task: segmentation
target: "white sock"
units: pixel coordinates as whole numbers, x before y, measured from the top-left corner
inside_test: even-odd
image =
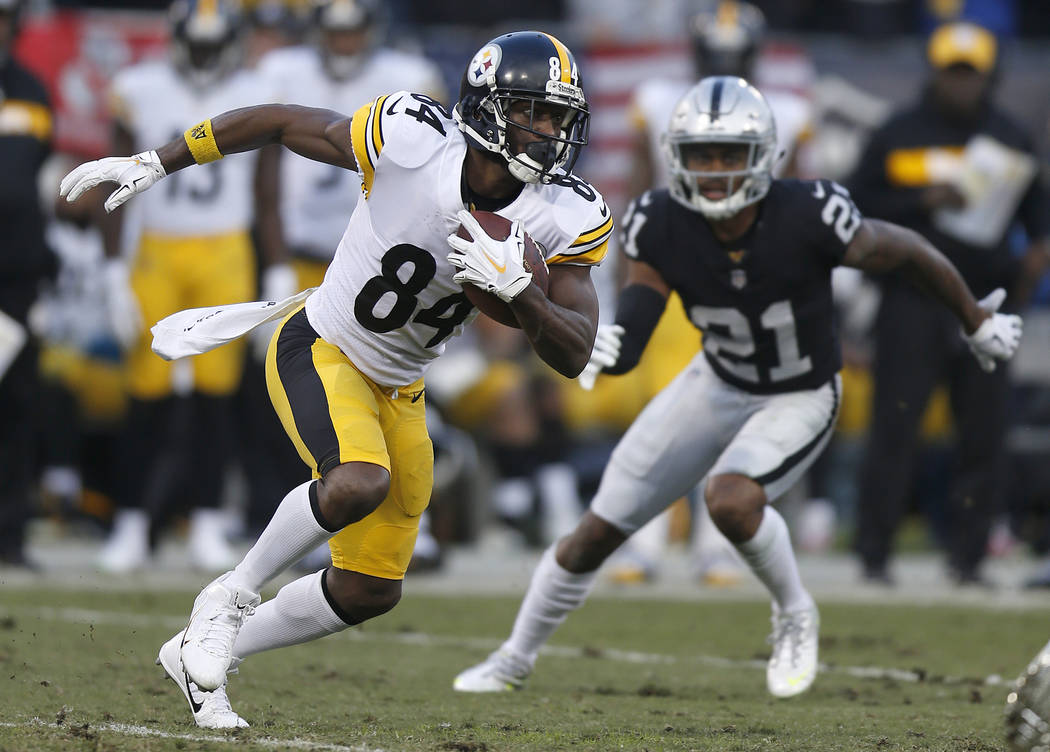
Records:
[[[756,533],[750,540],[736,545],[738,551],[754,573],[766,585],[780,611],[794,611],[813,607],[814,601],[802,583],[791,544],[788,528],[781,515],[772,507],[767,505],[761,522]]]
[[[267,650],[304,643],[346,629],[349,625],[335,613],[325,597],[321,582],[325,569],[294,581],[281,588],[275,597],[260,605],[251,616],[246,619],[234,643],[233,654],[239,659]]]
[[[299,560],[307,553],[331,538],[336,534],[324,528],[317,520],[312,509],[309,490],[314,481],[309,481],[291,490],[283,500],[256,542],[233,571],[228,582],[256,593],[274,577]]]
[[[519,611],[511,635],[502,647],[533,664],[540,649],[570,612],[581,605],[587,597],[597,578],[597,571],[580,574],[571,573],[559,565],[555,558],[556,544],[552,544],[544,553],[534,573],[528,590]]]

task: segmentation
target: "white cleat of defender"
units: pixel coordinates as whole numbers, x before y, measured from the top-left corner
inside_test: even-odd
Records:
[[[505,692],[521,689],[532,668],[529,662],[501,649],[490,654],[486,660],[462,672],[454,678],[453,687],[455,691],[480,693]]]
[[[779,612],[775,607],[772,619],[773,631],[769,639],[772,646],[772,653],[767,666],[767,686],[770,693],[779,698],[792,697],[806,691],[814,683],[818,670],[818,651],[819,613],[815,607],[793,612]]]
[[[181,660],[187,674],[203,691],[213,691],[222,687],[233,659],[232,651],[235,640],[245,619],[252,614],[261,601],[259,594],[245,590],[228,587],[224,583],[231,573],[226,573],[204,588],[195,600],[190,620],[184,632],[181,647]]]
[[[1005,717],[1008,741],[1012,752],[1050,752],[1050,642],[1035,657],[1015,683],[1006,700]]]
[[[180,656],[180,648],[183,639],[184,631],[177,634],[162,646],[155,663],[162,666],[168,676],[181,690],[189,704],[196,725],[203,728],[216,729],[246,728],[250,725],[233,710],[225,691],[225,685],[209,692],[203,691],[186,674]]]

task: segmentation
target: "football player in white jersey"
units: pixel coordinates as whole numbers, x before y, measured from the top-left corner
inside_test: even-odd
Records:
[[[192,363],[192,390],[188,400],[175,397],[172,366],[150,353],[148,324],[183,308],[254,298],[255,266],[249,230],[255,215],[260,217],[261,238],[273,237],[265,224],[275,213],[275,186],[261,179],[265,165],[253,155],[238,155],[228,161],[178,177],[103,224],[107,255],[105,275],[112,328],[126,351],[130,404],[121,461],[122,479],[114,528],[98,560],[103,570],[120,573],[142,566],[148,560],[150,519],[162,515],[173,492],[194,499],[189,541],[195,564],[206,571],[223,571],[237,560],[224,538],[225,518],[218,509],[225,463],[232,449],[230,403],[241,378],[244,348],[240,345],[210,353]],[[238,68],[240,18],[227,0],[180,0],[170,7],[171,58],[144,62],[119,71],[111,85],[111,106],[115,124],[115,148],[126,154],[169,140],[184,130],[187,119],[202,118],[212,112],[273,100],[271,89],[256,73]],[[165,470],[174,451],[195,468],[189,488],[173,488],[180,482]],[[187,442],[175,429],[178,411],[190,412],[191,437]]]
[[[604,559],[671,502],[704,479],[704,498],[713,520],[769,592],[772,603],[772,651],[767,667],[767,689],[776,697],[787,698],[808,690],[817,675],[819,613],[800,577],[786,524],[772,505],[811,465],[831,437],[841,400],[841,354],[831,293],[832,268],[842,264],[874,273],[896,271],[935,298],[958,318],[963,339],[986,372],[1013,356],[1021,338],[1021,317],[996,312],[1006,295],[1002,288],[978,303],[951,262],[916,233],[893,224],[863,218],[842,187],[830,181],[775,180],[772,175],[776,138],[772,112],[757,89],[738,77],[720,76],[705,78],[676,105],[663,145],[673,179],[668,189],[648,191],[632,203],[624,219],[627,281],[619,296],[615,324],[600,327],[585,375],[626,373],[636,365],[673,289],[684,301],[694,326],[705,333],[705,347],[644,409],[613,452],[591,506],[572,533],[547,550],[537,567],[509,638],[487,660],[457,675],[453,686],[459,691],[496,692],[521,688],[543,645],[569,613],[585,601]]]
[[[304,156],[360,172],[363,192],[321,286],[281,323],[267,353],[267,381],[273,403],[289,435],[316,478],[290,491],[253,547],[234,569],[207,586],[196,599],[188,627],[162,646],[157,660],[181,687],[199,725],[221,727],[247,725],[230,707],[224,688],[230,664],[258,652],[320,638],[391,610],[399,599],[417,528],[431,492],[433,455],[425,423],[424,370],[476,314],[461,285],[471,283],[508,303],[537,354],[560,374],[576,377],[587,363],[597,325],[597,300],[589,268],[603,259],[614,222],[599,192],[570,171],[587,139],[589,114],[574,56],[558,39],[538,31],[503,34],[485,45],[468,64],[453,113],[426,95],[402,91],[380,97],[348,118],[326,110],[284,105],[248,107],[204,121],[155,151],[86,163],[67,176],[60,191],[70,199],[106,180],[120,183],[106,203],[111,209],[179,169],[271,143],[281,143]],[[330,542],[333,566],[285,585],[274,598],[260,605],[259,588],[325,540]],[[524,228],[543,249],[550,271],[548,295],[542,294],[523,265]],[[515,222],[506,241],[488,237],[466,209],[496,211]],[[453,237],[461,223],[470,228],[473,241]]]
[[[694,57],[694,78],[650,78],[634,91],[629,107],[634,143],[629,195],[636,196],[651,188],[662,188],[668,185],[669,173],[659,142],[676,103],[700,78],[713,75],[732,75],[752,80],[765,29],[763,13],[751,3],[721,0],[688,18],[688,26]],[[669,383],[690,358],[691,344],[696,342],[695,333],[675,295],[653,336],[655,342],[630,378],[659,389]],[[703,504],[692,504],[695,566],[703,583],[720,587],[737,582],[745,571],[730,545],[711,523]],[[762,92],[777,122],[777,144],[773,172],[776,177],[794,176],[796,146],[811,120],[811,106],[805,98],[787,91],[769,89]],[[669,532],[669,513],[657,517],[627,543],[619,556],[619,565],[611,571],[613,579],[622,582],[644,581],[654,575]],[[605,383],[597,389],[624,389]],[[655,390],[645,396],[651,399]]]

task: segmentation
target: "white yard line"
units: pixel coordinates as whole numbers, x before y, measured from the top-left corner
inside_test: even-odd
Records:
[[[316,750],[320,752],[383,752],[380,748],[360,746],[348,746],[304,740],[296,738],[286,739],[266,737],[256,738],[210,735],[202,733],[174,733],[137,725],[105,722],[88,726],[83,732],[105,732],[134,737],[155,737],[159,738],[234,745],[239,747],[252,746],[274,749]],[[62,724],[44,721],[38,718],[33,718],[25,722],[0,722],[0,728],[44,728],[60,731],[82,728],[74,721]]]
[[[9,608],[0,606],[0,617],[19,616],[59,622],[144,627],[165,627],[176,630],[185,627],[185,618],[176,616],[72,608],[26,607]],[[567,658],[593,658],[633,664],[666,665],[684,662],[719,668],[765,670],[766,661],[738,659],[699,654],[682,656],[604,648],[598,650],[548,644],[541,650],[541,654]],[[381,633],[352,629],[339,634],[336,638],[364,642],[389,643],[427,647],[446,647],[476,649],[480,651],[490,651],[502,645],[502,640],[494,638],[434,635],[418,632]],[[913,683],[919,683],[934,678],[922,672],[891,667],[827,665],[822,663],[820,669],[824,673],[844,675],[860,679],[892,680]],[[961,677],[937,676],[935,681],[940,684],[969,684],[973,680]],[[1007,686],[1011,682],[998,675],[991,675],[981,680],[985,686]]]

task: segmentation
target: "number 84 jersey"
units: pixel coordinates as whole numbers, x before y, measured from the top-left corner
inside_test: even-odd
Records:
[[[756,223],[738,240],[722,245],[702,215],[672,200],[666,189],[645,193],[629,206],[623,225],[625,254],[654,268],[681,297],[691,322],[704,333],[704,355],[721,379],[747,392],[768,394],[818,388],[832,378],[842,365],[831,287],[831,272],[841,261],[862,220],[846,189],[831,181],[775,180],[760,207]]]
[[[325,340],[338,346],[361,372],[381,386],[396,387],[414,383],[423,375],[426,365],[443,351],[445,342],[478,314],[452,277],[456,270],[445,258],[450,251],[446,238],[459,228],[457,212],[465,207],[461,178],[468,144],[444,106],[426,96],[403,91],[381,97],[356,111],[351,122],[351,139],[362,183],[363,200],[358,202],[321,286],[307,301],[306,310],[311,325]],[[604,258],[613,228],[612,215],[599,193],[586,182],[568,173],[550,184],[525,184],[517,198],[497,213],[511,220],[518,219],[543,251],[548,264],[595,265]]]

